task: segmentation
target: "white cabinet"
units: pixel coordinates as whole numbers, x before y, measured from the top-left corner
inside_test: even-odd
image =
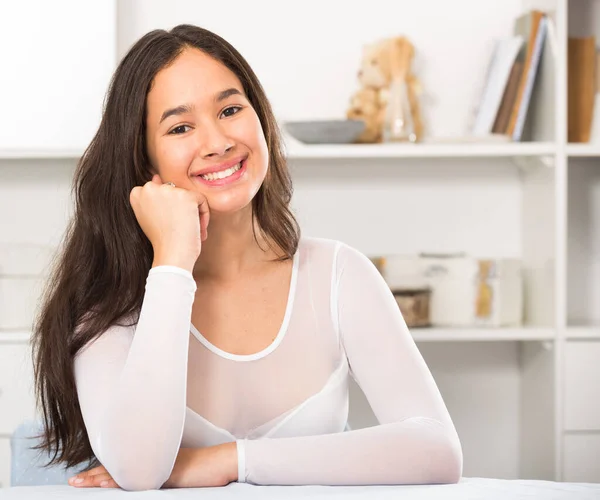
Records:
[[[0,343],[0,436],[9,437],[24,420],[35,418],[35,405],[33,391],[33,375],[30,345],[26,343]]]
[[[565,359],[565,431],[582,431],[589,430],[600,431],[600,370],[600,341],[568,341],[566,346]]]
[[[564,447],[563,480],[571,482],[600,482],[600,434],[592,434],[583,433],[564,436]]]
[[[0,122],[0,153],[8,151],[22,151],[25,156],[46,152],[50,155],[59,151],[83,151],[92,138],[100,122],[103,100],[116,62],[116,6],[114,0],[91,0],[83,2],[76,0],[21,0],[0,3],[0,57],[2,61],[2,70],[0,74],[0,106],[3,118]]]
[[[11,471],[10,462],[10,438],[0,437],[0,488],[6,488],[10,486],[10,475]]]

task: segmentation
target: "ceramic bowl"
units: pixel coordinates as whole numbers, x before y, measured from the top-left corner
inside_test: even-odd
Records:
[[[365,129],[365,123],[361,120],[323,120],[319,121],[305,121],[285,122],[284,126],[291,136],[304,143],[311,144],[342,144],[353,143]]]

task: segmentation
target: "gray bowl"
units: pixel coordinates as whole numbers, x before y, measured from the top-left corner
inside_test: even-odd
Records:
[[[307,121],[285,122],[284,126],[289,133],[295,138],[300,141],[309,144],[342,144],[353,143],[365,129],[365,123],[361,120],[322,120],[320,121]]]

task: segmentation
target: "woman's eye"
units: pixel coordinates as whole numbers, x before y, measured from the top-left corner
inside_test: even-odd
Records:
[[[189,126],[187,125],[181,125],[176,127],[169,132],[170,135],[177,135],[181,134],[185,132],[185,128]]]
[[[228,117],[233,115],[240,111],[243,108],[240,106],[232,106],[227,108],[221,113],[226,117]]]

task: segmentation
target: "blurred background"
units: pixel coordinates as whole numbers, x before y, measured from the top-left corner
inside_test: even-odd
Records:
[[[217,32],[237,48],[256,71],[279,119],[295,186],[293,206],[304,234],[342,240],[371,257],[394,293],[414,337],[441,390],[463,443],[465,476],[600,482],[600,101],[598,42],[600,35],[600,0],[397,0],[209,1],[187,0],[24,0],[0,3],[0,106],[4,113],[0,125],[0,486],[8,486],[11,468],[11,435],[24,420],[36,418],[31,386],[30,331],[46,271],[60,244],[72,211],[71,182],[78,160],[98,127],[108,82],[120,59],[137,39],[154,28],[169,29],[184,22]],[[353,429],[377,423],[360,389],[352,384],[350,423]]]

